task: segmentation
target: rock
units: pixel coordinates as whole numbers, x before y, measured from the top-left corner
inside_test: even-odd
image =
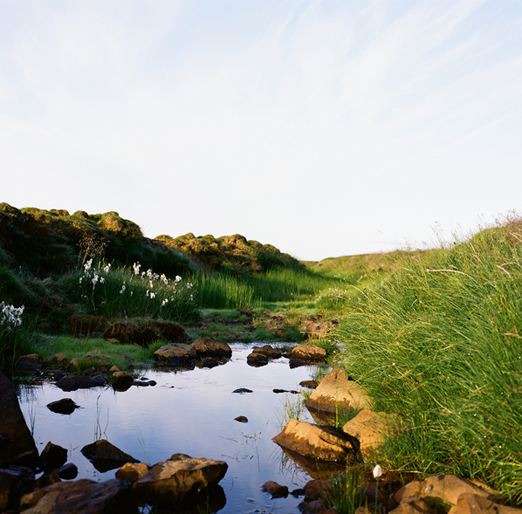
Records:
[[[308,388],[313,389],[317,388],[319,384],[319,381],[317,380],[304,380],[299,383],[300,386]]]
[[[138,510],[133,501],[130,491],[131,485],[127,482],[115,479],[99,483],[84,479],[76,481],[56,483],[30,493],[22,497],[20,504],[25,514],[68,514],[73,512],[80,514],[137,514]]]
[[[302,514],[324,514],[327,510],[327,506],[322,499],[318,499],[313,501],[300,503],[298,507]]]
[[[285,393],[294,394],[300,394],[299,391],[293,390],[288,390],[276,388],[272,390],[274,391],[273,392],[277,394]]]
[[[234,389],[233,393],[242,394],[249,393],[253,393],[253,391],[249,389],[245,388],[239,388],[235,390]]]
[[[232,351],[230,347],[227,343],[214,339],[210,337],[206,337],[195,340],[191,346],[193,346],[197,352],[198,356],[204,357],[225,358],[230,358],[232,354]]]
[[[305,331],[309,338],[321,339],[325,337],[330,333],[332,324],[334,324],[334,322],[330,320],[326,321],[320,323],[314,320],[308,319],[305,323]]]
[[[370,408],[371,401],[369,396],[366,393],[356,382],[349,380],[346,372],[336,367],[322,380],[306,402],[307,408],[319,411],[333,413],[344,410],[346,411],[350,410]]]
[[[65,464],[67,460],[67,456],[68,452],[67,449],[63,448],[58,445],[53,444],[52,442],[48,442],[40,456],[40,469],[47,473],[56,469]]]
[[[77,383],[79,388],[82,389],[86,389],[94,387],[101,385],[98,381],[94,380],[94,378],[86,376],[80,375],[75,375],[71,378]]]
[[[63,377],[54,384],[61,389],[66,392],[76,391],[79,387],[78,383],[71,377]]]
[[[418,481],[411,482],[398,491],[394,497],[396,501],[407,502],[409,498],[413,497],[428,498],[437,498],[448,504],[455,505],[460,495],[465,493],[487,498],[490,494],[467,481],[452,475],[438,475],[429,477],[422,482]]]
[[[76,465],[73,463],[67,463],[60,467],[55,470],[55,471],[61,479],[67,480],[71,480],[76,478],[78,473],[78,469]]]
[[[242,423],[246,423],[248,422],[248,418],[245,416],[239,416],[235,418],[233,418],[237,421]]]
[[[39,489],[50,485],[56,483],[61,482],[61,479],[57,472],[53,470],[49,473],[43,474],[35,483],[33,490],[35,489]]]
[[[270,359],[276,359],[280,358],[282,354],[280,350],[269,345],[265,345],[261,347],[254,347],[252,352],[264,354]]]
[[[52,361],[57,363],[60,364],[66,364],[68,360],[67,356],[62,352],[59,352],[53,356]]]
[[[225,462],[199,458],[194,458],[181,454],[175,454],[165,462],[158,463],[151,468],[148,473],[133,484],[133,489],[140,500],[153,504],[168,505],[178,505],[186,501],[196,499],[198,495],[204,491],[211,491],[225,475],[228,466]]]
[[[268,364],[268,357],[266,354],[259,352],[253,352],[247,356],[247,364],[253,367],[260,367]]]
[[[63,398],[65,399],[58,400],[47,404],[47,408],[53,412],[63,414],[71,414],[75,409],[79,407],[71,398]]]
[[[383,412],[375,413],[367,409],[363,409],[352,419],[343,426],[343,432],[358,439],[360,444],[360,451],[365,458],[370,458],[375,452],[384,442],[389,433],[394,430],[398,422],[397,416],[387,414]]]
[[[180,366],[189,364],[197,358],[196,350],[192,345],[181,343],[172,343],[163,346],[154,352],[154,356],[157,361],[165,362],[171,365]]]
[[[288,486],[283,486],[274,481],[268,481],[263,484],[262,489],[264,492],[268,492],[272,498],[286,498],[289,493]]]
[[[103,472],[120,467],[127,462],[135,463],[140,462],[131,456],[125,453],[107,441],[102,439],[95,442],[89,445],[84,446],[81,451],[84,456],[93,463],[94,466],[98,471]]]
[[[122,466],[116,473],[116,478],[127,481],[133,483],[137,482],[141,478],[149,472],[149,467],[145,463],[139,462],[141,463],[127,463]]]
[[[457,503],[449,510],[448,514],[521,514],[522,510],[507,506],[494,503],[487,498],[481,495],[467,493],[463,493],[458,496]]]
[[[163,339],[170,341],[182,341],[186,339],[186,335],[184,329],[180,326],[172,322],[168,321],[152,321],[149,326]]]
[[[304,490],[304,501],[308,502],[318,500],[316,499],[321,499],[326,501],[330,496],[332,488],[332,482],[328,480],[311,480],[305,485]]]
[[[312,424],[291,419],[280,433],[273,438],[273,441],[281,446],[308,458],[312,458],[323,461],[351,461],[355,459],[357,451],[357,443],[354,439],[344,438],[329,427],[320,427]]]
[[[294,347],[292,350],[289,363],[291,368],[311,364],[325,364],[326,352],[324,349],[312,344],[304,344]]]
[[[116,372],[123,371],[117,366],[113,365],[109,370],[110,373],[114,373]]]
[[[41,372],[41,366],[44,360],[42,356],[37,354],[29,354],[20,357],[16,364],[16,370],[26,373],[31,373],[39,375]]]
[[[0,434],[5,434],[9,437],[8,460],[8,464],[22,464],[32,468],[35,465],[38,458],[38,452],[34,441],[20,408],[16,394],[11,383],[0,368]],[[7,453],[7,449],[2,451]]]
[[[33,472],[27,468],[19,466],[14,466],[8,469],[0,469],[0,512],[3,512],[8,509],[13,509],[17,508],[20,498],[34,487],[35,477]]]
[[[117,371],[112,374],[111,378],[111,382],[114,389],[119,390],[124,390],[129,388],[133,384],[134,380],[132,375],[124,371]]]

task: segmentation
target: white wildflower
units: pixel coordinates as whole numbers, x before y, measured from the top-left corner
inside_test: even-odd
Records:
[[[133,266],[134,274],[139,276],[140,270],[141,265],[138,263],[134,263]]]
[[[93,260],[91,257],[91,259],[87,261],[84,265],[84,267],[85,271],[89,271],[91,269],[91,265],[92,265]]]
[[[373,475],[375,479],[378,479],[383,473],[382,467],[378,464],[373,468]]]
[[[179,276],[176,276],[175,279],[175,283],[177,283],[181,281],[183,279]]]
[[[103,269],[105,273],[109,273],[111,265],[110,263],[106,265]]]
[[[153,299],[155,298],[155,293],[151,292],[150,294],[150,298]]]

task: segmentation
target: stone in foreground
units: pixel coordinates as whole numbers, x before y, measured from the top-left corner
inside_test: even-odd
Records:
[[[341,462],[354,460],[356,456],[358,448],[357,441],[347,436],[344,438],[329,427],[322,427],[308,423],[298,421],[293,419],[288,422],[283,431],[274,437],[273,441],[285,448],[306,457],[324,461],[328,461]]]
[[[308,399],[306,403],[307,408],[319,411],[331,413],[335,413],[339,411],[344,411],[360,409],[367,409],[371,407],[371,402],[370,398],[364,390],[355,382],[349,379],[345,371],[335,367],[321,382]]]
[[[195,349],[198,356],[203,357],[226,358],[230,358],[232,354],[232,351],[230,347],[227,343],[214,339],[210,337],[204,337],[196,340],[192,345]]]
[[[200,494],[211,493],[225,474],[228,468],[226,462],[200,458],[195,458],[182,454],[175,454],[165,462],[160,462],[151,467],[149,472],[132,485],[137,497],[141,500],[154,505],[177,505],[197,499]]]
[[[92,514],[133,514],[139,511],[134,504],[130,492],[130,483],[115,479],[100,483],[85,479],[72,482],[59,482],[37,490],[22,497],[21,504],[24,514],[67,514],[71,513]]]
[[[304,365],[315,364],[326,364],[326,351],[322,348],[316,345],[310,344],[302,344],[293,348],[290,357],[289,365],[292,368]]]

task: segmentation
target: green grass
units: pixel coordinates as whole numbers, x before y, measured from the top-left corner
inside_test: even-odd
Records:
[[[522,502],[522,442],[519,436],[522,426],[522,305],[522,222],[514,221],[502,227],[480,233],[468,241],[430,253],[406,255],[395,272],[375,281],[346,299],[345,314],[336,340],[342,348],[342,365],[372,396],[376,409],[399,414],[403,420],[402,431],[386,444],[383,457],[392,468],[416,470],[426,474],[449,473],[483,480],[518,502]]]
[[[131,365],[138,368],[143,368],[148,367],[152,364],[154,352],[161,346],[168,343],[165,341],[157,341],[147,348],[139,347],[135,345],[113,344],[103,339],[87,338],[76,338],[68,336],[41,336],[35,346],[35,350],[47,359],[51,359],[55,355],[60,352],[64,353],[69,360],[79,357],[82,358],[94,350],[99,350],[101,355],[108,356],[111,360],[109,366],[115,365],[124,370]],[[88,367],[89,362],[79,368]],[[98,361],[95,365],[99,365]]]

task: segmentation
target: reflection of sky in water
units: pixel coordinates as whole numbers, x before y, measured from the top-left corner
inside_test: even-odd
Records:
[[[34,423],[34,436],[40,452],[48,441],[68,449],[69,462],[74,462],[79,468],[78,478],[87,478],[99,481],[114,478],[115,470],[99,473],[80,452],[81,448],[95,440],[97,432],[123,451],[148,464],[166,460],[174,453],[184,453],[194,457],[203,457],[226,461],[230,467],[221,483],[227,497],[227,504],[222,513],[240,513],[266,509],[271,512],[299,512],[297,505],[303,500],[292,498],[271,500],[268,494],[260,491],[260,486],[268,480],[275,480],[292,490],[305,484],[310,478],[284,457],[280,448],[270,439],[281,431],[284,400],[296,403],[301,396],[272,393],[274,388],[299,390],[299,381],[311,379],[311,369],[307,366],[290,370],[287,359],[281,358],[257,369],[246,365],[246,356],[251,350],[244,345],[233,345],[232,360],[225,365],[210,369],[197,369],[180,373],[148,371],[143,375],[158,382],[155,387],[132,387],[124,392],[115,392],[110,388],[96,388],[65,393],[53,385],[21,386],[20,395],[21,406],[29,426]],[[47,403],[68,397],[82,407],[70,415],[55,414],[46,408]],[[253,393],[233,395],[232,391],[241,387],[251,389]],[[233,419],[241,415],[247,416],[249,423],[239,423]]]

